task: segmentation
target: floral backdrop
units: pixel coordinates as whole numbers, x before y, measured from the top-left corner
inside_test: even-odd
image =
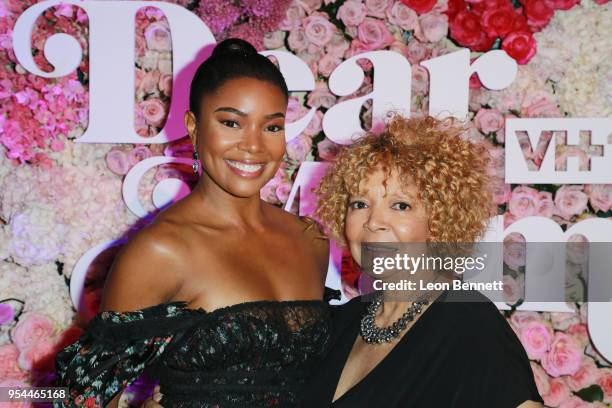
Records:
[[[610,117],[612,113],[612,62],[609,56],[612,34],[612,7],[607,1],[575,0],[274,0],[222,1],[176,0],[206,22],[218,40],[233,36],[244,37],[260,49],[288,49],[306,62],[316,77],[315,90],[290,96],[288,121],[297,120],[313,106],[319,109],[306,130],[288,144],[285,162],[262,192],[262,198],[279,206],[286,202],[296,171],[303,161],[331,161],[339,148],[321,132],[321,117],[334,103],[371,92],[372,66],[366,61],[359,62],[368,74],[359,92],[339,99],[327,88],[327,79],[336,66],[353,55],[372,50],[392,50],[405,56],[412,65],[412,112],[428,111],[428,72],[417,63],[467,46],[474,58],[491,49],[503,49],[520,64],[517,78],[509,88],[499,92],[483,88],[477,76],[471,77],[469,106],[472,128],[465,137],[486,142],[495,160],[490,170],[495,177],[494,196],[507,225],[523,217],[535,215],[549,217],[565,228],[588,217],[612,218],[612,185],[510,185],[504,183],[504,120],[515,117]],[[44,71],[52,69],[42,54],[46,38],[59,31],[79,39],[85,54],[77,71],[63,78],[49,80],[28,74],[17,62],[12,47],[12,30],[18,16],[35,0],[3,0],[0,9],[0,386],[53,385],[55,352],[77,339],[86,323],[97,311],[101,288],[115,250],[105,251],[89,268],[80,314],[75,313],[68,291],[72,271],[81,254],[100,242],[127,237],[146,223],[130,212],[121,198],[122,180],[134,164],[153,156],[191,157],[192,147],[187,138],[165,144],[82,144],[73,142],[86,130],[88,119],[88,17],[81,8],[61,4],[46,11],[37,22],[32,41],[33,58]],[[592,346],[586,328],[586,303],[573,302],[574,313],[503,312],[527,350],[540,393],[549,407],[612,407],[612,368]],[[164,125],[172,90],[171,35],[165,16],[156,8],[146,7],[137,14],[135,130],[142,136],[155,136]],[[583,137],[580,146],[563,146],[564,135],[550,133],[532,150],[526,135],[517,135],[530,166],[539,168],[549,139],[559,138],[555,161],[558,170],[565,168],[567,156],[578,156],[582,169],[589,169],[589,155],[602,154]],[[521,236],[510,236],[506,241],[504,289],[509,303],[519,300],[524,280],[525,246]],[[139,196],[152,212],[156,211],[150,196],[156,184],[167,178],[180,178],[191,186],[195,181],[189,165],[165,164],[148,171],[140,184]],[[566,288],[574,300],[583,298],[585,287],[584,237],[574,236],[570,243]],[[353,297],[361,280],[347,257],[342,267],[343,291]],[[365,103],[361,117],[365,130],[371,126],[371,104]]]

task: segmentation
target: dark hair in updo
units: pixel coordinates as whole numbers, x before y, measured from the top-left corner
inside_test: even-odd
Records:
[[[228,38],[216,45],[211,56],[199,66],[191,82],[189,102],[189,108],[197,117],[199,114],[202,97],[216,90],[228,80],[243,77],[249,77],[269,82],[279,87],[288,100],[289,92],[285,80],[277,66],[265,56],[259,54],[253,45],[246,41],[238,38]]]

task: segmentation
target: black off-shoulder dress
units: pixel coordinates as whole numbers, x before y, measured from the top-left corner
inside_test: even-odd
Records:
[[[54,407],[104,407],[125,387],[131,384],[145,370],[159,380],[163,396],[160,404],[167,408],[296,407],[302,398],[304,382],[328,349],[330,336],[329,299],[339,298],[339,291],[326,288],[324,300],[252,301],[221,308],[210,312],[199,309],[189,309],[183,301],[164,303],[134,311],[122,312],[107,311],[98,313],[91,321],[81,338],[58,353],[56,359],[57,385],[68,387],[70,395],[63,401],[54,403]]]
[[[496,306],[480,293],[475,291],[445,291],[431,304],[379,364],[360,381],[332,403],[333,397],[343,368],[359,332],[360,320],[365,313],[367,304],[358,297],[341,306],[333,306],[333,331],[331,351],[314,373],[307,387],[302,407],[365,408],[515,408],[527,400],[543,402],[537,390],[527,355],[519,340]]]

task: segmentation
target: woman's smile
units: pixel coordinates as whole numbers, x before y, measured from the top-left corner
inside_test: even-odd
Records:
[[[260,177],[265,167],[266,163],[259,163],[240,161],[225,159],[225,161],[230,169],[236,174],[242,177],[250,179]]]

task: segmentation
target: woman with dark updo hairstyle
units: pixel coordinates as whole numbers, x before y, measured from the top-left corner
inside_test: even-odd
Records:
[[[198,69],[192,81],[189,108],[184,119],[194,150],[193,170],[201,176],[190,194],[162,211],[121,249],[112,266],[106,281],[100,309],[79,340],[60,351],[56,358],[58,386],[68,387],[69,396],[54,406],[117,406],[123,389],[144,373],[160,382],[156,400],[164,407],[275,407],[296,406],[300,400],[304,381],[326,350],[329,338],[328,296],[333,292],[324,288],[329,256],[328,243],[311,219],[298,217],[260,199],[260,190],[275,174],[285,155],[284,123],[289,91],[279,69],[245,40],[229,39],[217,45],[212,54]]]

